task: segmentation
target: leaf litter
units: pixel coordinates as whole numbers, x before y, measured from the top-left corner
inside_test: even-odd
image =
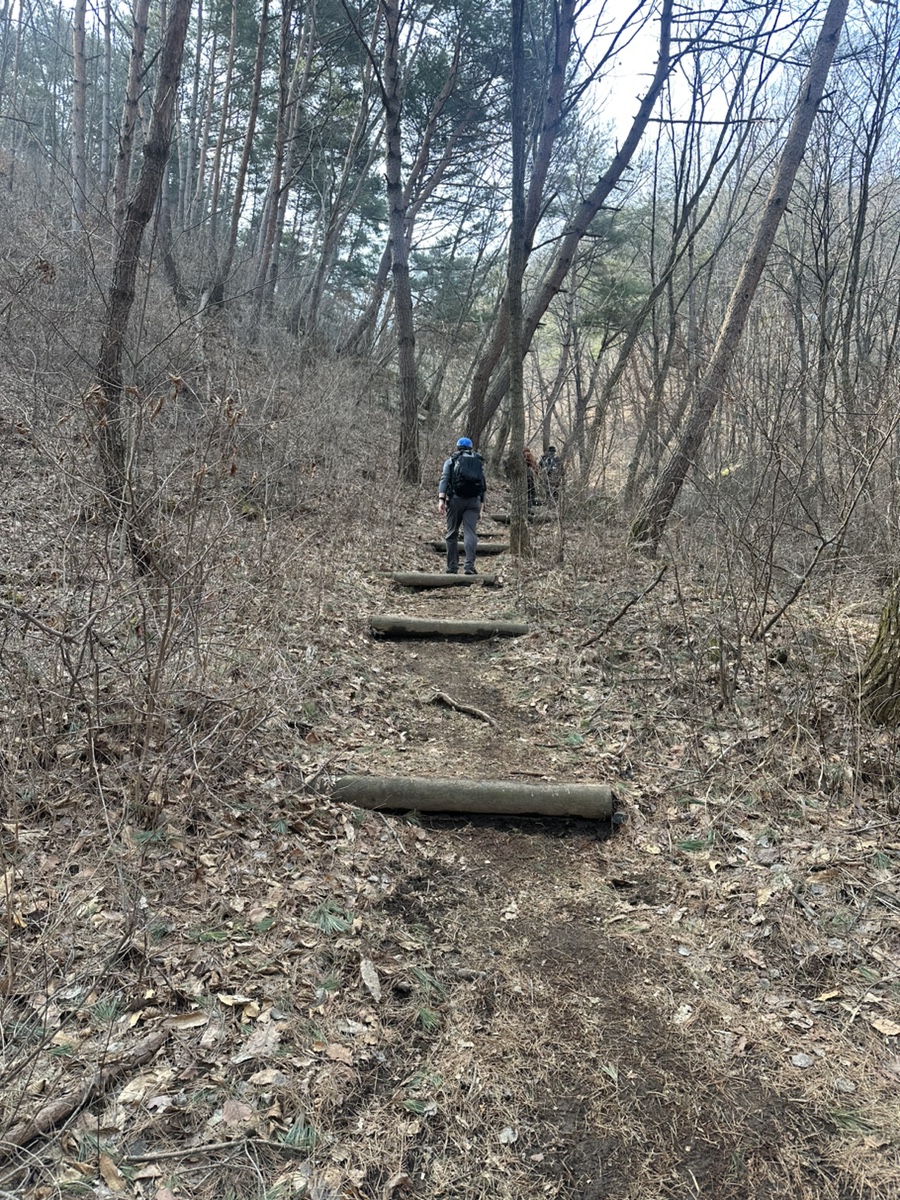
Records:
[[[41,1200],[70,1185],[141,1197],[302,1195],[422,1198],[716,1196],[885,1197],[898,1179],[898,937],[896,769],[890,739],[858,723],[847,678],[856,643],[872,634],[855,609],[852,624],[823,594],[795,606],[797,627],[814,632],[776,669],[761,642],[729,660],[721,648],[722,606],[715,586],[668,578],[619,617],[625,598],[656,576],[622,555],[621,531],[574,523],[568,533],[567,563],[553,567],[553,534],[539,533],[534,564],[504,566],[503,588],[448,596],[390,595],[394,612],[527,617],[535,632],[513,643],[402,645],[371,640],[365,620],[388,602],[387,584],[368,574],[365,529],[345,531],[338,570],[325,577],[327,603],[304,601],[298,572],[290,616],[275,601],[285,577],[256,581],[258,611],[276,609],[282,638],[306,648],[302,707],[274,673],[246,684],[270,692],[252,734],[236,723],[218,759],[172,762],[169,741],[145,749],[140,777],[158,780],[134,801],[127,741],[106,737],[103,763],[89,759],[74,734],[47,739],[47,754],[17,764],[41,789],[17,790],[3,827],[2,1121],[6,1130],[35,1126],[26,1157],[3,1153],[21,1196]],[[321,788],[330,773],[354,772],[610,781],[625,819],[612,834],[583,822],[346,813]],[[427,521],[398,504],[390,532],[399,545],[426,539]],[[250,614],[236,614],[223,635],[252,652],[256,631]],[[47,612],[53,584],[18,582],[24,601]],[[164,1035],[151,1064],[131,1062],[135,1046],[157,1029]],[[244,562],[252,532],[236,532],[233,559]],[[436,688],[452,695],[459,708],[422,703]],[[217,737],[238,694],[223,688]],[[50,1124],[55,1100],[76,1097]],[[260,662],[272,667],[261,626]],[[585,645],[615,615],[607,635]]]

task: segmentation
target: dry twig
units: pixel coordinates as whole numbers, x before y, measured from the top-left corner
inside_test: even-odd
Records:
[[[156,1030],[141,1041],[127,1057],[96,1073],[89,1081],[59,1097],[43,1108],[34,1116],[13,1126],[0,1141],[0,1161],[9,1158],[13,1152],[65,1122],[81,1109],[107,1090],[109,1086],[131,1072],[133,1068],[141,1066],[150,1061],[167,1039],[168,1031]]]
[[[484,721],[493,727],[497,727],[497,721],[487,713],[482,710],[455,700],[446,693],[438,691],[430,698],[429,703],[438,703],[443,704],[451,709]]]

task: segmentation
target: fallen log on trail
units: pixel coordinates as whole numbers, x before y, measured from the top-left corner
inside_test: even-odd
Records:
[[[441,574],[418,572],[395,572],[390,574],[393,582],[401,586],[416,588],[436,588],[478,585],[485,586],[495,586],[497,581],[497,576],[492,574],[463,575]]]
[[[508,551],[509,547],[508,542],[500,543],[480,541],[478,542],[477,555],[493,555],[502,553]],[[434,540],[429,543],[432,548],[442,552],[446,550],[446,544],[445,540]],[[460,554],[464,554],[464,546],[462,542],[458,542],[458,550]]]
[[[373,633],[397,637],[489,638],[495,636],[523,636],[529,633],[529,626],[523,623],[501,620],[484,619],[475,621],[430,619],[401,616],[377,616],[370,617],[370,626]]]
[[[539,815],[596,819],[611,819],[613,811],[614,797],[611,787],[599,784],[523,783],[515,781],[479,781],[467,779],[342,776],[334,780],[333,798],[366,809],[403,809],[427,812],[468,812],[501,815]]]

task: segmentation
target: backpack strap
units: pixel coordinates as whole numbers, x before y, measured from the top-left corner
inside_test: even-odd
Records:
[[[448,500],[454,493],[454,470],[457,462],[462,452],[458,450],[452,453],[450,457],[450,464],[448,472],[447,487],[446,496]]]

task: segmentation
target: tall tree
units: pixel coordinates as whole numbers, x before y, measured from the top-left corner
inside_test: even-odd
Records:
[[[552,9],[553,22],[552,49],[542,83],[543,93],[540,114],[540,127],[535,143],[534,157],[522,229],[523,244],[522,248],[526,263],[533,244],[544,202],[544,193],[554,150],[562,124],[566,86],[577,8],[577,0],[553,0]],[[491,337],[475,368],[472,379],[467,417],[467,426],[476,444],[489,417],[485,416],[485,397],[491,377],[507,345],[509,326],[509,297],[505,293],[501,298]],[[523,94],[521,120],[525,120]],[[524,68],[524,35],[522,51]]]
[[[402,76],[400,66],[400,30],[401,0],[382,0],[385,24],[385,40],[382,79],[386,143],[386,184],[389,215],[391,266],[400,387],[399,474],[407,483],[418,484],[420,475],[417,382],[412,294],[410,285],[408,249],[405,234],[406,207],[402,182]]]
[[[632,541],[655,553],[669,517],[723,392],[749,311],[793,185],[822,96],[847,12],[848,0],[831,0],[797,102],[792,123],[786,139],[760,221],[733,289],[712,356],[676,448],[632,526]]]
[[[225,249],[218,266],[216,277],[211,290],[211,298],[214,303],[221,303],[225,297],[225,291],[237,248],[240,224],[243,213],[244,196],[260,105],[269,17],[269,0],[262,0],[262,9],[260,18],[250,105],[241,158],[233,180],[233,193],[230,224]]]
[[[509,402],[510,425],[509,468],[511,491],[510,549],[512,553],[522,555],[528,552],[526,461],[524,457],[525,441],[525,422],[522,331],[523,327],[523,284],[526,256],[525,158],[526,151],[525,100],[524,0],[512,0],[510,34],[511,76],[511,124],[512,146],[511,213],[507,277],[508,353],[510,379]]]
[[[111,169],[112,105],[112,33],[113,23],[112,0],[103,0],[102,13],[103,63],[102,78],[101,139],[99,173],[99,189],[105,205],[108,201],[108,192]]]
[[[86,0],[76,0],[72,23],[73,55],[72,176],[72,233],[77,234],[83,230],[87,191],[86,110],[87,82],[85,40]]]
[[[124,224],[133,154],[134,142],[138,119],[138,109],[141,93],[150,0],[135,0],[133,12],[132,41],[118,149],[115,178],[114,221],[117,232],[121,234]]]
[[[278,62],[278,104],[274,147],[269,184],[261,223],[253,315],[254,330],[258,327],[265,299],[265,287],[278,227],[278,216],[285,162],[285,151],[290,117],[291,95],[291,44],[293,32],[294,0],[282,0]]]
[[[145,565],[145,549],[136,521],[134,506],[129,504],[131,489],[127,465],[126,442],[127,414],[123,408],[124,386],[122,362],[132,306],[144,232],[158,202],[171,146],[183,50],[192,0],[173,0],[159,58],[159,72],[149,129],[143,147],[143,162],[135,188],[125,207],[116,248],[112,282],[109,293],[106,324],[102,336],[97,371],[98,436],[102,479],[118,518],[125,521],[132,553],[137,563]]]
[[[655,73],[629,131],[610,164],[587,195],[582,198],[559,240],[555,256],[523,318],[523,348],[526,352],[533,337],[551,302],[561,289],[571,267],[581,240],[588,234],[591,224],[631,163],[663,86],[674,65],[671,49],[671,31],[674,0],[664,0],[660,17],[660,49]],[[470,397],[467,424],[474,439],[478,439],[497,409],[509,385],[508,365],[500,372],[489,392],[488,385],[500,359],[503,343],[504,309],[502,305],[498,318],[498,331],[487,354],[475,373]],[[528,207],[537,216],[540,206],[536,189],[532,187]],[[543,192],[543,169],[540,163],[541,197]],[[553,144],[547,146],[548,155]]]

